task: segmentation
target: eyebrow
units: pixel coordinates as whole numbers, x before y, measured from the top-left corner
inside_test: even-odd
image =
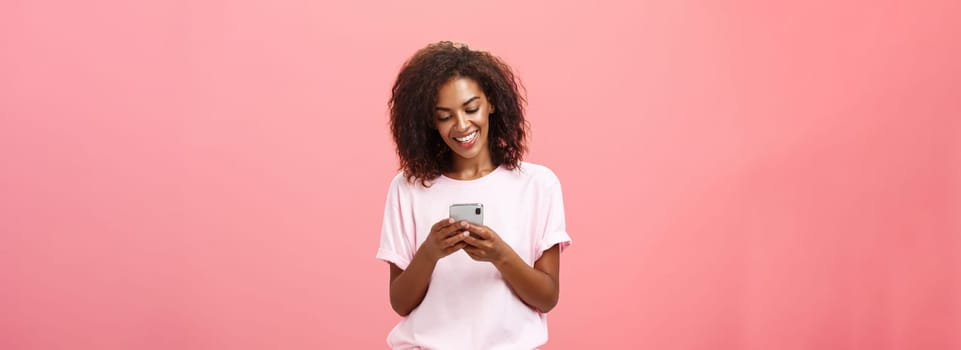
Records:
[[[465,106],[471,102],[479,98],[479,96],[474,96],[462,104],[462,106]],[[443,107],[438,106],[434,108],[436,109],[434,110],[449,111],[451,110],[449,108]]]

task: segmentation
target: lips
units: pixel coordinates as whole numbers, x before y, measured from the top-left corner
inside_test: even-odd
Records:
[[[467,150],[471,148],[475,144],[479,137],[479,130],[475,130],[475,131],[469,134],[462,137],[455,137],[454,139],[456,142],[462,149]]]
[[[455,137],[454,139],[459,142],[464,143],[470,142],[474,140],[479,133],[480,132],[475,130],[475,131],[463,137]]]

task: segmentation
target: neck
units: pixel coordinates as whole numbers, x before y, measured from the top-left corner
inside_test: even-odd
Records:
[[[474,179],[479,178],[489,173],[497,167],[492,161],[489,150],[488,152],[481,152],[477,157],[470,159],[461,158],[455,154],[451,170],[445,175],[457,179]]]

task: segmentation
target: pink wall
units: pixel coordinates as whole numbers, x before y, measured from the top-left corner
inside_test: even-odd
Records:
[[[387,302],[387,265],[375,260],[384,195],[397,164],[386,126],[386,102],[392,80],[402,61],[427,42],[451,38],[496,52],[514,65],[528,85],[534,137],[529,160],[551,166],[563,180],[574,247],[563,256],[561,303],[551,314],[551,349],[628,348],[673,349],[960,349],[961,337],[961,1],[818,1],[789,4],[769,1],[465,2],[357,1],[331,5],[315,1],[78,1],[17,0],[0,2],[0,349],[261,349],[380,348],[396,319]]]

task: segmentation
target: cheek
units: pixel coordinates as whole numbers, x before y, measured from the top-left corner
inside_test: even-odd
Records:
[[[439,136],[446,141],[447,140],[446,135],[448,135],[450,127],[447,125],[442,124],[438,125],[435,124],[436,131]]]

